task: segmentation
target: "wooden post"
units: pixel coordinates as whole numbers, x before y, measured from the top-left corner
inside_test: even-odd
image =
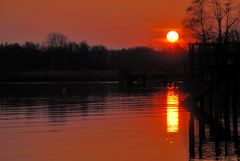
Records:
[[[238,136],[238,117],[237,104],[238,92],[237,94],[238,88],[238,78],[235,78],[233,88],[232,104],[233,121],[233,132],[235,145],[236,153],[239,157],[240,155],[239,143]]]
[[[205,111],[205,102],[204,102],[205,100],[203,96],[200,100],[200,105],[199,116],[200,114],[199,119],[199,139],[202,140],[200,139],[205,139],[205,122],[203,116],[203,115]]]
[[[190,113],[189,129],[189,152],[190,158],[195,158],[195,142],[194,127],[194,117],[192,113]]]
[[[224,101],[223,105],[224,111],[224,124],[225,130],[224,128],[225,134],[225,139],[229,140],[230,138],[230,115],[229,117],[230,113],[229,100],[230,95],[229,82],[228,77],[226,81],[225,79],[225,88],[224,86],[225,90],[223,91],[224,93],[224,98],[223,96]]]

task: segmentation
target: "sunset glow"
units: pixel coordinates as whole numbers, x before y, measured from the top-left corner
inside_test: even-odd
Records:
[[[178,41],[179,37],[179,34],[175,31],[171,31],[167,33],[167,39],[170,43],[174,43]]]
[[[140,1],[132,0],[134,1],[123,0],[119,1],[105,0],[100,1],[96,0],[85,1],[81,0],[63,0],[59,1],[39,0],[10,0],[1,0],[0,11],[1,11],[0,16],[1,20],[0,24],[1,28],[0,33],[0,42],[23,42],[27,41],[42,42],[50,32],[59,32],[64,34],[72,41],[87,41],[90,45],[101,44],[111,48],[118,48],[140,46],[151,46],[158,47],[159,44],[154,41],[160,38],[165,39],[165,33],[168,28],[181,28],[182,26],[181,22],[185,14],[185,10],[189,2],[188,0],[178,1],[153,1],[150,3],[146,0]],[[169,12],[169,8],[173,7],[174,4],[174,11]]]

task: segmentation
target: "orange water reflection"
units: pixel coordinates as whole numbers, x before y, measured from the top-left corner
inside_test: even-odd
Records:
[[[175,133],[179,131],[179,97],[177,91],[176,93],[173,87],[168,87],[167,96],[167,132],[170,133]]]
[[[67,160],[72,161],[96,161],[100,160],[107,161],[115,161],[132,160],[136,161],[159,160],[183,161],[188,160],[188,131],[189,115],[187,111],[179,105],[185,95],[182,91],[175,88],[170,88],[166,91],[162,90],[144,93],[141,91],[134,93],[122,93],[116,86],[116,91],[108,87],[101,95],[94,90],[101,91],[102,85],[92,91],[87,87],[77,89],[80,91],[89,90],[85,94],[67,95],[67,99],[53,95],[26,97],[12,96],[12,100],[4,103],[9,105],[4,108],[0,108],[0,132],[1,136],[0,145],[0,160],[8,161],[12,161],[12,158],[18,158],[15,160],[38,161],[53,161],[51,160],[63,161]],[[24,100],[24,102],[15,102],[15,100]],[[5,110],[11,104],[11,110]],[[7,118],[6,120],[1,120],[1,116]],[[18,119],[10,119],[13,117]]]

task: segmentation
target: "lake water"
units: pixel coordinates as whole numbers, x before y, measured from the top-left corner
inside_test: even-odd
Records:
[[[176,87],[143,89],[132,89],[120,88],[116,83],[100,84],[88,83],[90,84],[66,85],[14,85],[1,87],[0,114],[0,160],[3,161],[169,161],[199,160],[200,157],[204,160],[213,160],[217,159],[230,160],[235,160],[238,158],[236,154],[237,149],[233,141],[227,145],[228,152],[227,156],[224,142],[219,142],[220,153],[216,155],[216,151],[214,139],[210,139],[206,140],[200,150],[198,135],[198,120],[183,107],[179,103],[189,94]],[[191,136],[194,131],[196,136]],[[191,143],[193,138],[195,143]]]

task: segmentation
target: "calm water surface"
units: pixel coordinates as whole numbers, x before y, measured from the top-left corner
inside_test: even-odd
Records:
[[[132,89],[120,89],[117,84],[89,84],[87,85],[24,85],[13,87],[4,87],[1,92],[0,109],[0,160],[3,161],[162,161],[182,161],[191,160],[188,158],[199,158],[197,145],[193,150],[197,152],[194,157],[190,157],[190,137],[189,133],[190,129],[190,113],[179,103],[188,95],[177,88]],[[209,148],[209,146],[214,146],[213,142],[209,141],[201,153],[205,154],[202,158],[206,160],[213,160],[219,158],[232,160],[237,159],[234,152],[234,148],[231,148],[233,152],[228,155],[220,154],[219,157],[215,157],[214,148]],[[196,133],[196,139],[195,144],[198,144],[198,137]],[[198,132],[197,125],[193,130]],[[194,118],[194,125],[198,121]],[[229,147],[233,146],[229,143]]]

